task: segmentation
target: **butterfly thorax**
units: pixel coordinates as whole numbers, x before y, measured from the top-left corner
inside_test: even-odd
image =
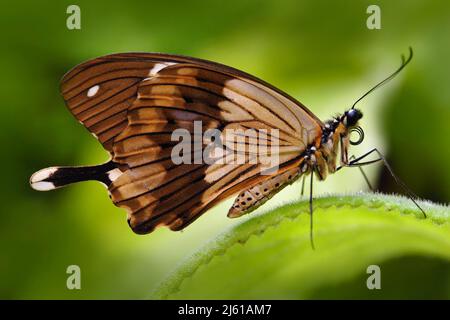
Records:
[[[351,109],[343,114],[332,119],[326,122],[322,130],[322,136],[320,141],[320,145],[317,149],[315,146],[309,148],[309,155],[307,155],[308,163],[312,171],[315,171],[319,180],[324,180],[328,173],[333,173],[336,171],[336,167],[338,151],[340,151],[340,161],[342,166],[348,164],[348,150],[350,143],[350,133],[357,125],[358,120],[362,117],[362,113],[356,109]]]

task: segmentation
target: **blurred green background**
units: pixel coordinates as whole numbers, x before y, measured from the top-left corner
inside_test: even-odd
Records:
[[[236,67],[264,79],[299,99],[321,118],[325,119],[348,108],[358,96],[398,67],[401,53],[407,53],[408,46],[412,46],[415,53],[413,61],[398,78],[359,103],[365,115],[362,122],[366,135],[365,143],[351,149],[357,155],[377,145],[387,156],[397,173],[418,195],[434,201],[448,203],[450,198],[450,60],[450,5],[448,1],[264,1],[256,0],[202,1],[129,1],[123,2],[101,1],[6,1],[2,3],[0,23],[3,47],[0,53],[0,80],[2,132],[1,136],[3,177],[1,186],[0,241],[0,298],[145,298],[167,273],[211,238],[239,221],[226,219],[226,214],[231,200],[214,208],[183,232],[175,233],[161,229],[151,235],[137,236],[130,231],[125,219],[125,212],[112,205],[103,186],[92,181],[47,193],[34,192],[27,183],[32,172],[47,166],[94,164],[106,161],[108,156],[98,143],[67,111],[59,94],[59,80],[66,71],[81,62],[94,57],[115,52],[138,51],[176,53],[212,60]],[[316,193],[354,191],[366,188],[357,170],[347,169],[316,185]],[[370,178],[378,183],[380,189],[391,192],[399,191],[379,165],[368,169]],[[81,266],[82,290],[66,290],[66,267],[73,264]],[[381,6],[382,30],[368,30],[366,9],[371,3]],[[299,198],[299,183],[284,190],[260,211]],[[66,9],[72,3],[81,7],[81,30],[68,30]]]

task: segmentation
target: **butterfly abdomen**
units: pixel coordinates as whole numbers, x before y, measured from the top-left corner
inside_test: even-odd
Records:
[[[40,191],[47,191],[62,187],[66,185],[78,182],[92,180],[96,180],[101,182],[108,186],[121,172],[115,163],[111,161],[100,165],[92,166],[70,167],[52,167],[43,169],[33,174],[30,180],[30,184],[33,189]]]
[[[301,172],[299,166],[283,173],[265,180],[239,194],[230,210],[229,209],[228,217],[235,218],[251,212],[262,205],[285,187],[292,183],[301,176]]]

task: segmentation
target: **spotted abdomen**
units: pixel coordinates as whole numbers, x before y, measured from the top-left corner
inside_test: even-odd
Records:
[[[239,217],[254,210],[263,204],[282,189],[296,180],[302,175],[299,167],[296,167],[276,176],[270,177],[266,180],[240,193],[228,213],[228,217],[232,218]]]

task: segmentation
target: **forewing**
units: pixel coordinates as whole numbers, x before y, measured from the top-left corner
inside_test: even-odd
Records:
[[[315,131],[315,124],[321,124],[320,120],[310,111],[299,102],[288,95],[259,79],[241,71],[224,65],[204,60],[181,56],[152,53],[124,53],[109,55],[90,60],[75,67],[64,76],[61,82],[61,92],[68,108],[78,121],[84,125],[100,142],[107,151],[112,152],[112,145],[115,137],[127,127],[127,110],[137,98],[137,89],[142,80],[152,77],[165,67],[175,64],[189,64],[206,68],[217,72],[222,77],[224,73],[231,77],[228,85],[233,88],[233,79],[244,79],[256,89],[270,92],[270,98],[266,103],[270,107],[270,100],[277,100],[277,104],[282,103],[289,111],[285,115],[294,116],[295,122],[303,123],[304,135],[308,134],[308,130]],[[288,119],[284,119],[289,125],[294,124]],[[248,85],[246,90],[253,90]],[[242,116],[237,112],[236,118]],[[294,125],[294,130],[300,127]],[[263,116],[268,114],[264,112]]]

